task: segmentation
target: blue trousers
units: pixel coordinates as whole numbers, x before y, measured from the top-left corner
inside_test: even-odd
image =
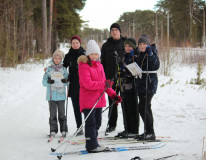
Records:
[[[98,131],[101,125],[102,119],[102,108],[94,108],[93,110],[87,119],[85,123],[85,130],[86,146],[86,150],[92,150],[98,147],[99,145],[97,139],[98,135]],[[90,109],[84,109],[83,112],[85,117],[85,119],[91,110],[92,109]]]

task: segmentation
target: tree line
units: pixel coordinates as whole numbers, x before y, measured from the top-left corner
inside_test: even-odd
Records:
[[[101,45],[109,36],[109,31],[106,29],[102,30],[94,28],[89,28],[79,15],[78,11],[82,10],[87,0],[64,0],[60,1],[56,0],[0,0],[0,66],[4,67],[9,66],[13,66],[19,63],[23,63],[30,57],[39,56],[43,58],[50,56],[53,51],[58,48],[59,42],[69,42],[70,37],[75,34],[77,34],[81,36],[84,46],[89,39],[94,39]],[[182,47],[200,47],[205,46],[205,13],[206,5],[204,0],[159,0],[155,6],[155,11],[149,10],[137,10],[133,12],[126,12],[122,14],[117,22],[120,24],[123,36],[132,37],[137,40],[140,35],[145,34],[149,36],[151,41],[160,45],[171,47],[175,46]]]
[[[29,57],[33,57],[36,55],[43,57],[51,56],[49,55],[58,47],[58,43],[64,39],[68,39],[75,34],[79,34],[83,22],[79,16],[78,11],[82,10],[85,4],[85,0],[64,0],[60,1],[56,0],[1,0],[0,3],[0,66],[4,67],[9,66],[14,66],[19,63],[24,63]]]

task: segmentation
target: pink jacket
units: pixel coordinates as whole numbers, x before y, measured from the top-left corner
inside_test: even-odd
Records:
[[[79,71],[80,94],[80,113],[81,111],[82,113],[83,109],[92,109],[92,108],[95,104],[103,92],[105,88],[105,82],[106,80],[104,70],[102,65],[100,62],[92,61],[92,67],[89,66],[87,57],[83,55],[78,58],[79,68],[78,73]],[[101,108],[106,106],[106,100],[105,95],[104,93],[101,99],[100,99],[95,108]],[[116,92],[111,88],[107,88],[106,92],[110,97],[115,94],[116,96]]]

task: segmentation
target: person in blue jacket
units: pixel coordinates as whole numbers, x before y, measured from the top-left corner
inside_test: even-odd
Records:
[[[57,112],[58,110],[58,119],[60,126],[60,131],[62,134],[62,136],[66,136],[67,129],[66,124],[65,108],[66,92],[67,81],[68,73],[65,67],[63,67],[62,58],[63,60],[64,55],[60,50],[56,50],[53,54],[52,60],[50,62],[50,66],[48,67],[47,68],[45,73],[44,74],[42,84],[43,82],[43,86],[47,87],[46,96],[46,101],[47,99],[49,103],[50,119],[49,117],[50,132],[50,136],[55,136],[55,133],[56,135],[58,131]]]
[[[157,90],[158,81],[157,72],[160,66],[160,64],[155,45],[150,45],[150,43],[149,38],[145,35],[143,35],[139,38],[138,43],[138,48],[140,52],[137,56],[137,63],[142,70],[143,71],[142,76],[143,77],[138,77],[136,84],[139,100],[139,109],[140,115],[142,119],[144,122],[145,127],[144,133],[135,137],[139,140],[154,140],[156,139],[154,130],[153,121],[154,123],[153,115],[151,107],[151,102],[153,97]]]

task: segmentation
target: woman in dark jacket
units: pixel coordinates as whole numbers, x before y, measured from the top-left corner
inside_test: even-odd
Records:
[[[139,98],[139,109],[140,115],[143,121],[145,126],[145,130],[143,134],[136,137],[140,140],[155,140],[155,135],[153,123],[153,116],[151,107],[151,103],[153,95],[156,93],[158,83],[158,79],[156,71],[158,70],[160,65],[159,60],[155,46],[156,45],[150,45],[148,37],[145,35],[143,35],[139,38],[138,43],[138,47],[140,51],[137,58],[137,63],[142,70],[143,70],[142,77],[137,79],[137,90]]]
[[[79,87],[80,89],[79,82],[78,67],[77,60],[79,56],[84,55],[85,55],[85,51],[81,46],[81,40],[79,36],[78,35],[74,35],[71,39],[71,47],[69,51],[65,56],[63,63],[63,66],[67,68],[69,65],[69,79],[68,77],[69,83],[69,87],[68,96],[71,97],[72,102],[75,116],[76,123],[78,129],[82,124],[82,116],[80,111],[79,102]],[[77,136],[82,135],[83,135],[83,130],[80,130],[77,134]]]

